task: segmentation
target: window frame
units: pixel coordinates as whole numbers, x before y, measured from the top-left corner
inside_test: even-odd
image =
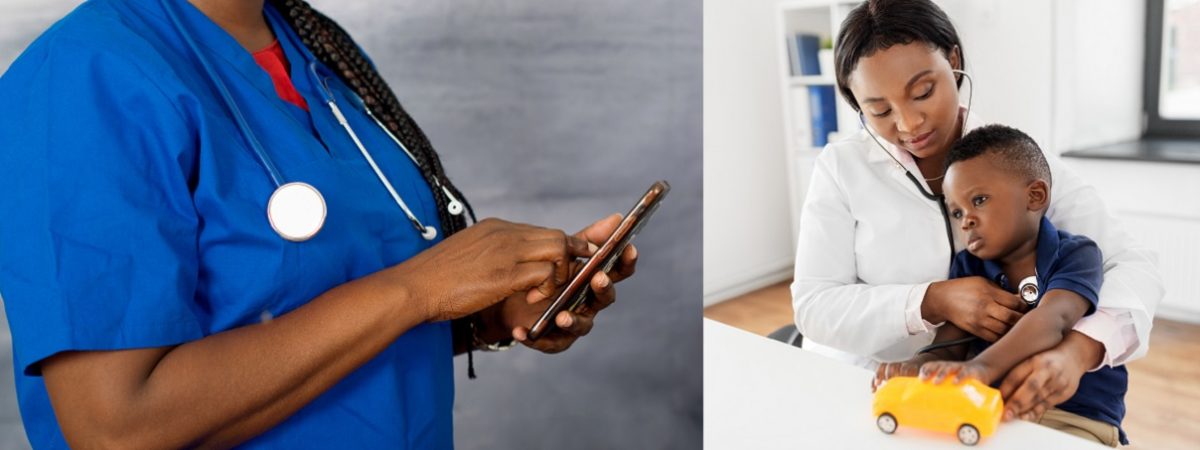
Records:
[[[1164,118],[1159,115],[1159,101],[1164,42],[1164,24],[1165,0],[1148,0],[1146,11],[1146,26],[1143,106],[1143,112],[1145,120],[1144,137],[1189,138],[1200,138],[1200,119],[1176,119]]]

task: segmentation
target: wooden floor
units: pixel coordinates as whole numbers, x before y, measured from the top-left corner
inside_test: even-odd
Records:
[[[1130,373],[1129,390],[1126,396],[1127,413],[1123,425],[1130,438],[1132,445],[1122,448],[1139,450],[1160,449],[1189,449],[1200,448],[1200,351],[1200,326],[1158,319],[1151,333],[1151,349],[1145,357],[1130,363],[1127,367]],[[788,281],[706,308],[704,316],[761,335],[765,335],[793,321]]]

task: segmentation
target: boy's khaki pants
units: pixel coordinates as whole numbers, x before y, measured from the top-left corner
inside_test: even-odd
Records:
[[[1112,447],[1117,447],[1119,443],[1119,432],[1117,427],[1107,423],[1087,418],[1055,408],[1046,412],[1038,423],[1044,426]]]

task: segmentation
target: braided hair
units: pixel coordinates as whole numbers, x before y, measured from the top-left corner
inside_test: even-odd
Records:
[[[465,215],[451,215],[447,208],[449,200],[439,187],[447,189],[464,204],[468,213],[474,222],[474,212],[464,196],[447,177],[438,156],[425,134],[401,105],[396,96],[358,46],[339,24],[316,10],[303,0],[269,0],[299,36],[306,47],[362,99],[369,111],[382,122],[385,127],[410,150],[423,177],[432,189],[444,235],[448,236],[465,228],[467,224]]]
[[[303,0],[269,0],[270,4],[277,9],[310,51],[360,97],[370,112],[398,139],[409,149],[423,177],[432,189],[444,238],[468,227],[464,214],[453,215],[448,212],[449,197],[439,188],[446,189],[463,204],[471,220],[475,221],[473,209],[465,197],[447,177],[438,156],[427,137],[399,102],[396,96],[358,46],[339,24],[316,10]],[[478,314],[452,321],[452,331],[455,341],[464,343],[468,357],[468,378],[476,379],[473,355],[476,328],[480,321]]]

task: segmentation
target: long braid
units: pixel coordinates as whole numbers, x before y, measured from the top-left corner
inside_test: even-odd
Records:
[[[422,176],[432,189],[444,235],[448,236],[466,227],[467,223],[465,214],[451,215],[447,208],[449,200],[437,186],[444,186],[463,203],[469,215],[474,216],[473,210],[463,195],[446,176],[440,160],[428,138],[402,106],[394,93],[349,35],[336,22],[314,9],[304,0],[269,0],[297,33],[307,48],[361,98],[369,110],[412,152]]]
[[[410,150],[423,177],[432,190],[444,236],[449,236],[467,227],[466,215],[475,220],[474,211],[467,199],[447,177],[438,156],[427,137],[399,102],[394,93],[348,34],[335,22],[314,9],[303,0],[269,0],[300,37],[305,46],[361,98],[368,109]],[[468,378],[476,378],[473,353],[479,319],[478,314],[452,321],[453,340],[464,343],[468,356]],[[447,189],[464,205],[467,214],[452,215],[447,208],[449,200],[440,189],[439,185]]]

